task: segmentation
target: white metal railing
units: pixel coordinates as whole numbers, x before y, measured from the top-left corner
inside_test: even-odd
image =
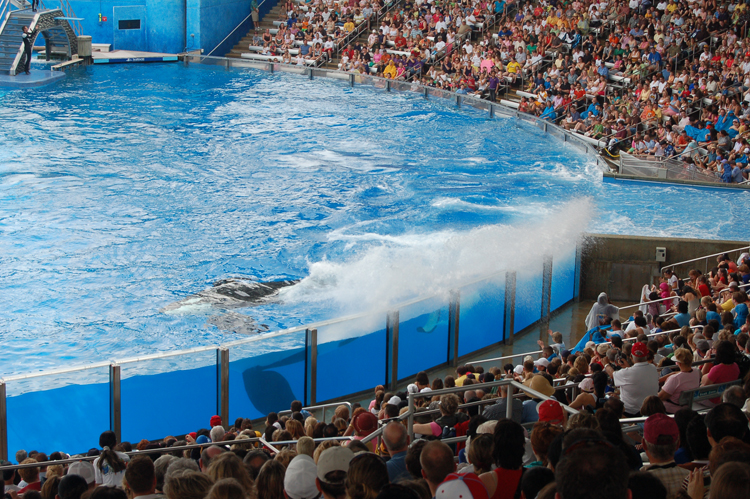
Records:
[[[320,421],[325,421],[326,417],[326,409],[332,407],[337,407],[343,405],[348,407],[351,415],[352,409],[352,404],[347,401],[339,401],[330,403],[304,407],[301,409],[306,411],[311,412],[322,409],[323,415]],[[277,413],[280,416],[287,414],[291,414],[293,411],[288,410],[281,411]]]
[[[663,298],[656,300],[649,301],[635,304],[626,306],[624,307],[619,307],[620,311],[628,309],[635,308],[653,303],[658,303],[671,300],[678,300],[681,298],[678,296],[670,296],[672,297]]]
[[[408,431],[410,440],[414,440],[414,430],[413,428],[415,415],[427,414],[425,412],[415,413],[415,399],[467,391],[467,387],[454,387],[423,393],[412,393],[408,394]],[[553,399],[514,380],[501,380],[496,382],[482,383],[480,387],[487,388],[504,386],[508,388],[515,388],[528,395],[543,400]],[[513,408],[513,396],[508,396],[506,406],[506,417],[512,420]],[[570,407],[563,403],[558,401],[564,410],[572,414],[577,414],[579,411]],[[465,439],[457,436],[458,441]]]
[[[471,364],[479,364],[497,361],[507,360],[511,360],[511,359],[520,357],[524,357],[528,355],[534,355],[538,354],[543,353],[543,350],[537,350],[539,351],[528,352],[510,355],[499,357],[486,359],[476,360],[468,363]]]
[[[664,273],[664,270],[689,263],[700,261],[726,254],[740,251],[745,250],[750,250],[750,246],[747,246],[739,248],[733,249],[699,257],[685,261],[679,262],[661,267],[660,272]]]
[[[679,296],[670,296],[672,297],[663,298],[656,300],[649,301],[621,307],[620,306],[618,310],[620,311],[628,309],[635,308],[654,303],[658,303],[671,300],[679,300],[682,298]],[[743,284],[738,286],[738,289],[742,289],[746,287],[750,286],[750,282],[749,284]],[[723,292],[730,291],[730,288],[723,288],[718,292]],[[686,261],[682,263],[687,263]]]
[[[251,8],[251,11],[232,31],[220,42],[206,55],[209,56],[217,49],[228,39],[251,17],[253,13]],[[264,3],[265,5],[266,0],[262,0],[262,1],[258,6],[258,10]],[[187,52],[187,46],[184,51]],[[258,28],[255,25],[254,28]]]

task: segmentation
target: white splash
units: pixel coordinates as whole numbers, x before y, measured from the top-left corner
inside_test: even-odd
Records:
[[[558,257],[568,256],[592,218],[593,204],[590,197],[569,202],[543,215],[530,215],[514,225],[488,225],[465,231],[444,231],[425,234],[413,233],[396,236],[367,233],[349,237],[339,232],[332,235],[332,239],[347,241],[352,257],[343,262],[321,261],[310,265],[309,275],[297,285],[281,290],[281,298],[289,304],[312,303],[328,307],[332,316],[382,310],[407,300],[434,295],[446,295],[454,288],[510,268],[522,275],[525,270],[537,272],[546,254]]]

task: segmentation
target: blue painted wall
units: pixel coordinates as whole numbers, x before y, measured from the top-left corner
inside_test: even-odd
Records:
[[[84,34],[92,36],[93,43],[113,43],[113,50],[140,50],[154,52],[177,53],[187,50],[203,49],[206,54],[217,46],[250,12],[250,0],[69,0],[77,17],[83,18],[82,25]],[[251,22],[247,22],[213,54],[223,56],[251,27]],[[117,21],[122,19],[140,19],[141,30],[119,30]],[[261,16],[268,12],[279,0],[267,0],[261,7]],[[99,21],[100,15],[108,21]]]

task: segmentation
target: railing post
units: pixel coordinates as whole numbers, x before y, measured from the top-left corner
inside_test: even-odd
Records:
[[[309,405],[316,405],[317,401],[317,358],[318,352],[317,333],[317,329],[309,329],[310,345],[310,358],[309,381]],[[323,410],[323,416],[325,419],[325,407]]]
[[[313,80],[313,69],[308,67],[307,71],[309,76],[309,79],[312,80]]]
[[[458,363],[459,337],[459,326],[460,304],[460,292],[456,290],[451,292],[449,304],[449,346],[448,344],[449,353],[448,358],[450,366],[457,367]]]
[[[391,81],[388,79],[386,79],[386,91],[389,92],[391,91]]]
[[[271,62],[269,64],[268,62],[268,67],[267,71],[270,73],[273,73],[274,71],[274,64],[275,63]]]
[[[414,432],[413,428],[414,420],[414,409],[415,411],[414,402],[414,394],[409,393],[408,396],[408,428],[409,442],[414,442]]]
[[[505,338],[504,340],[506,345],[512,345],[514,338],[514,326],[515,304],[516,280],[516,271],[506,272],[505,293],[505,307],[504,320]]]
[[[217,393],[218,395],[217,414],[220,415],[225,429],[229,429],[229,349],[224,347],[217,349],[218,379],[219,384]]]
[[[387,314],[387,323],[386,327],[387,333],[387,358],[388,360],[386,368],[387,384],[390,390],[395,390],[398,379],[398,351],[399,329],[399,311],[394,311]]]
[[[541,318],[540,331],[541,337],[544,341],[548,330],[550,321],[549,318],[551,302],[552,269],[553,263],[553,257],[550,255],[545,255],[543,266],[542,301],[541,306]]]
[[[514,391],[512,383],[507,385],[507,390],[506,395],[507,393],[506,414],[506,418],[512,420],[513,412],[513,402],[514,396],[513,398]]]
[[[456,95],[456,103],[457,107],[461,108],[462,98],[461,100],[461,95]]]
[[[350,73],[349,78],[350,87],[354,87],[355,83],[355,75]]]
[[[6,388],[4,381],[0,381],[0,459],[8,460],[8,442],[7,419]]]
[[[494,104],[490,103],[489,110],[490,118],[494,118],[495,116],[495,108]]]
[[[117,442],[121,442],[121,366],[117,364],[111,364],[109,369],[110,379],[110,428],[115,434]]]
[[[575,268],[574,287],[574,299],[576,303],[580,302],[580,291],[582,264],[581,266],[582,256],[582,251],[580,242],[579,240],[576,244]]]
[[[429,88],[425,86],[423,89],[423,95],[425,99],[428,99],[429,97]]]

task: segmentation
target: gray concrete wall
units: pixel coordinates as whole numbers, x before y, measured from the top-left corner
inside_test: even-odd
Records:
[[[606,291],[612,301],[639,302],[641,287],[647,283],[655,283],[663,266],[749,245],[747,241],[708,240],[587,234],[584,239],[581,261],[581,299],[595,299],[601,291]],[[686,277],[689,270],[695,268],[705,272],[716,265],[716,257],[684,265],[676,266],[675,271],[679,277]],[[656,247],[666,247],[666,263],[656,262]],[[739,251],[729,254],[734,258],[739,257]]]

